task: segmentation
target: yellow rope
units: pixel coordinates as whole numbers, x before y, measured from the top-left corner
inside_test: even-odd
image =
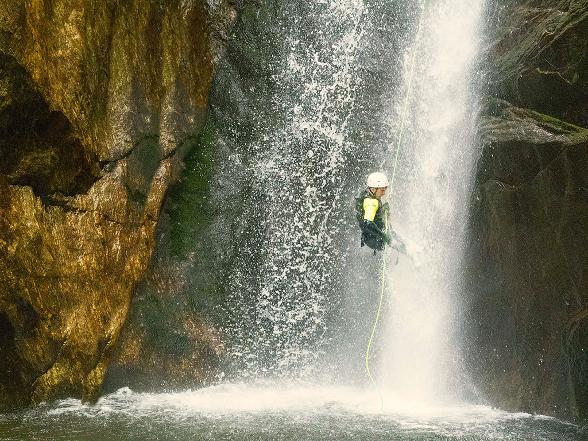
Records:
[[[416,61],[416,55],[419,43],[425,10],[425,4],[426,0],[424,0],[422,6],[422,10],[415,39],[415,44],[412,53],[407,89],[404,100],[402,113],[400,120],[400,128],[396,146],[396,152],[394,161],[393,170],[389,185],[389,194],[391,194],[396,172],[401,144],[411,95]],[[384,296],[385,288],[386,260],[386,253],[382,252],[382,271],[380,279],[380,291],[379,302],[371,333],[368,342],[365,355],[365,367],[368,376],[373,385],[377,388],[381,404],[381,408],[383,411],[383,396],[371,372],[369,361],[370,354],[374,338],[381,314]],[[384,217],[385,221],[385,232],[388,232],[388,214],[386,213]],[[382,168],[385,162],[385,159],[383,160]]]
[[[381,313],[383,303],[385,287],[386,261],[386,254],[382,252],[382,269],[380,281],[380,292],[378,308],[370,336],[369,338],[365,356],[365,366],[367,374],[371,381],[373,385],[377,388],[377,384],[375,380],[372,375],[369,364],[369,357],[373,341]],[[383,397],[381,393],[379,388],[377,390],[380,398],[381,406],[382,411],[383,409]],[[385,228],[387,231],[387,213],[385,219]]]
[[[396,172],[401,143],[403,138],[403,134],[407,117],[414,76],[414,71],[416,63],[416,56],[420,39],[424,15],[426,4],[426,0],[424,0],[422,4],[422,10],[415,39],[415,44],[411,56],[411,61],[407,89],[404,100],[400,121],[399,133],[396,145],[396,152],[395,156],[392,176],[391,176],[389,188],[390,188],[389,194],[391,194]],[[381,165],[383,166],[386,161],[386,157]]]

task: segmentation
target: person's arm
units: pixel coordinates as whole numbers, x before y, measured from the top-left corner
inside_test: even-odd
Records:
[[[364,219],[361,223],[361,228],[364,233],[369,234],[375,235],[381,237],[385,240],[385,236],[386,236],[385,232],[380,229],[374,222],[370,221]]]

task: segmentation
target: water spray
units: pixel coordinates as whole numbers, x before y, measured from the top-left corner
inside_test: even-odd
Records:
[[[400,121],[399,134],[396,144],[394,162],[389,186],[390,188],[389,195],[392,195],[394,181],[397,168],[399,155],[409,106],[412,89],[416,60],[420,38],[426,7],[426,0],[421,3],[421,14],[418,26],[411,58],[407,89],[404,100]],[[383,412],[383,396],[371,372],[369,361],[370,354],[375,334],[381,314],[384,296],[385,286],[386,264],[386,254],[384,250],[382,253],[382,269],[380,281],[380,293],[378,307],[368,342],[365,355],[365,364],[366,372],[371,382],[376,388],[380,398],[381,409]],[[388,219],[386,214],[385,219],[385,231],[388,232]],[[385,165],[387,158],[385,157],[381,164],[381,169]]]

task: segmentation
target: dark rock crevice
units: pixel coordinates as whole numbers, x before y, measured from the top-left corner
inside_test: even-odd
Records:
[[[9,406],[13,400],[20,404],[24,404],[25,400],[14,400],[20,395],[29,388],[25,381],[21,377],[21,371],[27,366],[23,366],[23,360],[18,357],[14,343],[15,335],[15,329],[6,313],[0,313],[0,369],[3,375],[6,380],[0,383],[0,408],[4,408]]]
[[[575,413],[580,417],[584,419],[588,419],[588,383],[588,356],[586,346],[583,342],[588,341],[588,321],[585,317],[573,322],[567,332],[564,344],[564,349],[567,356],[570,390],[574,393],[571,397],[573,401]]]
[[[36,195],[43,197],[53,193],[59,193],[70,196],[86,192],[98,178],[99,173],[97,159],[86,153],[81,143],[74,134],[67,118],[60,112],[52,110],[35,87],[30,77],[24,68],[18,64],[14,58],[0,53],[0,172],[5,183],[31,187]]]

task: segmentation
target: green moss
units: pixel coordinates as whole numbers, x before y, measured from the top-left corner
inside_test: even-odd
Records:
[[[580,132],[584,132],[588,131],[587,129],[566,122],[552,116],[541,113],[535,111],[529,110],[530,115],[539,122],[541,126],[550,129],[559,133],[570,134],[574,134]]]
[[[174,302],[166,302],[160,298],[156,292],[148,290],[141,305],[140,314],[143,327],[145,334],[147,346],[150,350],[170,356],[174,356],[181,357],[191,355],[192,347],[190,340],[186,334],[180,319],[184,316],[181,306]]]
[[[533,118],[537,122],[539,126],[555,134],[566,136],[570,144],[575,145],[584,142],[588,142],[588,129],[566,122],[552,116],[531,110],[526,110],[529,116]]]
[[[185,160],[185,167],[182,177],[178,183],[171,188],[169,193],[170,205],[169,213],[171,221],[170,235],[171,249],[173,255],[181,259],[185,259],[190,251],[196,248],[202,232],[212,221],[214,214],[214,209],[209,199],[210,191],[210,179],[213,173],[215,163],[214,159],[217,140],[216,126],[209,120],[198,137],[189,139],[184,142],[192,145],[184,146],[180,148],[188,148],[189,152]]]

